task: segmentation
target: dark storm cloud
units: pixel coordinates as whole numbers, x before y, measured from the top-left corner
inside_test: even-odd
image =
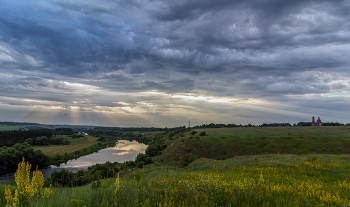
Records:
[[[148,1],[63,1],[59,0],[39,1],[14,1],[4,0],[0,7],[0,95],[4,97],[21,98],[48,101],[47,105],[57,105],[67,107],[75,104],[85,108],[101,106],[114,108],[136,107],[141,99],[163,106],[143,105],[138,107],[147,110],[157,109],[153,113],[170,110],[168,105],[173,101],[158,101],[159,97],[151,96],[132,97],[132,94],[153,91],[166,94],[189,93],[199,96],[230,97],[244,100],[252,98],[292,103],[297,97],[318,94],[327,95],[321,108],[335,108],[339,99],[328,94],[349,92],[350,38],[350,1],[332,0],[310,1],[250,0],[246,1],[212,0]],[[264,116],[241,113],[236,115],[244,118]],[[312,108],[312,106],[298,101],[300,108]],[[108,93],[124,93],[129,95],[117,97]],[[210,105],[204,110],[221,112]],[[13,106],[15,101],[9,98],[8,103]],[[176,103],[188,107],[185,103],[179,101]],[[200,105],[191,104],[200,111]],[[341,103],[349,103],[346,97]],[[82,93],[82,89],[88,90]]]

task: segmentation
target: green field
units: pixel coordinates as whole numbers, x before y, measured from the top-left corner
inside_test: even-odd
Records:
[[[165,162],[180,160],[184,154],[191,153],[198,157],[202,157],[214,159],[226,159],[234,156],[245,155],[272,154],[308,154],[312,153],[323,154],[341,154],[350,153],[350,128],[346,126],[336,127],[272,127],[262,128],[264,127],[230,128],[200,129],[192,129],[192,131],[197,131],[196,135],[191,135],[191,132],[187,132],[182,135],[178,134],[172,137],[165,137],[161,140],[168,146],[161,155],[154,159],[157,161],[163,160]],[[198,135],[204,131],[206,136]]]
[[[86,137],[76,138],[77,139],[67,138],[67,140],[71,142],[70,143],[69,145],[57,145],[37,146],[33,146],[34,150],[41,150],[43,154],[48,155],[54,155],[58,154],[62,155],[66,153],[74,153],[75,151],[90,147],[91,146],[98,143],[96,140],[97,140],[97,138],[89,136],[84,136]]]
[[[32,125],[28,124],[30,125],[8,125],[10,126],[6,125],[0,125],[0,131],[5,130],[16,130],[23,129],[27,130],[29,129],[25,127],[39,127],[47,129],[54,129],[54,128],[48,125]]]

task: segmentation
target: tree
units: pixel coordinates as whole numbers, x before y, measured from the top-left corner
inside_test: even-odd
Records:
[[[49,139],[45,136],[40,136],[42,137],[37,137],[35,141],[35,144],[40,145],[49,145]]]
[[[145,153],[151,157],[157,156],[158,154],[158,147],[157,147],[153,145],[149,145],[145,151]]]

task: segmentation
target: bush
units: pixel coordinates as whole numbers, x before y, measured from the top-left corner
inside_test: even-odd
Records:
[[[50,144],[55,145],[66,145],[70,143],[70,142],[66,140],[62,137],[53,137],[49,140]]]
[[[145,151],[145,153],[151,157],[157,156],[158,154],[158,147],[157,147],[153,145],[149,145]]]
[[[199,132],[196,131],[192,131],[191,134],[192,135],[194,135]]]
[[[50,175],[51,181],[53,186],[62,187],[72,187],[73,183],[73,173],[65,169],[63,169],[59,171],[53,171]]]
[[[145,163],[143,164],[148,164],[152,163],[152,159],[146,154],[143,154],[139,153],[136,158],[135,161],[136,163],[143,162]]]
[[[201,136],[206,136],[206,131],[205,133],[204,131],[199,134]]]
[[[144,161],[140,161],[142,162],[138,162],[137,165],[138,168],[143,168],[143,167],[145,163]]]
[[[197,157],[191,153],[187,153],[189,154],[186,154],[182,157],[181,162],[181,164],[185,167],[187,166],[191,163],[197,159]]]

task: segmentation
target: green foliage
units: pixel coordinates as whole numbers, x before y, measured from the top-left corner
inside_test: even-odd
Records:
[[[146,154],[139,153],[136,158],[135,161],[135,162],[137,165],[137,167],[139,162],[143,162],[143,166],[144,164],[148,164],[152,163],[152,159]]]
[[[102,181],[98,180],[97,181],[92,183],[91,188],[93,189],[97,189],[101,187],[101,182]]]
[[[50,180],[52,185],[58,187],[72,187],[73,185],[74,177],[73,172],[71,172],[65,169],[61,169],[60,171],[53,171],[50,175]]]
[[[40,136],[42,137],[37,137],[35,140],[35,144],[38,145],[49,145],[49,138],[45,136]]]
[[[82,200],[72,199],[70,203],[70,206],[73,207],[86,207],[86,201]]]
[[[49,141],[50,144],[55,145],[68,145],[71,143],[62,136],[54,136],[56,137],[51,137]]]
[[[136,167],[136,163],[133,161],[126,161],[125,164],[126,166],[131,167]]]
[[[187,153],[189,154],[186,154],[182,157],[181,162],[182,166],[186,167],[187,166],[191,163],[197,159],[197,157],[191,153]]]
[[[158,147],[154,145],[150,145],[146,148],[145,153],[151,157],[157,156],[158,154]]]
[[[348,177],[348,173],[350,169],[350,155],[275,155],[258,155],[257,161],[253,156],[242,156],[220,161],[202,158],[195,161],[188,167],[184,169],[166,166],[153,167],[135,171],[121,177],[118,191],[116,191],[116,178],[100,180],[100,187],[94,188],[90,185],[76,188],[53,188],[52,196],[46,199],[40,198],[30,204],[34,206],[53,206],[58,207],[80,205],[72,203],[73,199],[87,206],[211,206],[284,206],[288,207],[301,206],[309,207],[318,206],[349,206],[350,184]],[[7,202],[1,202],[0,206],[5,206]]]
[[[0,150],[0,174],[6,174],[4,173],[14,172],[17,168],[18,163],[20,163],[23,157],[24,157],[26,161],[32,163],[32,166],[36,166],[43,167],[47,165],[47,156],[43,154],[40,150],[35,150],[27,143],[20,144],[18,143],[10,147],[1,147]]]
[[[25,143],[27,143],[31,145],[33,144],[33,139],[31,138],[29,138],[25,140]]]
[[[54,131],[55,134],[60,135],[73,135],[74,133],[73,129],[71,128],[56,128]]]
[[[32,129],[28,130],[16,130],[0,131],[0,146],[11,146],[17,143],[21,143],[25,142],[26,139],[30,138],[34,138],[34,139],[41,136],[52,137],[52,131],[49,129]]]
[[[102,142],[106,141],[105,137],[101,136],[98,138],[99,139],[97,140]]]
[[[204,131],[200,133],[199,136],[206,136],[206,132]]]
[[[85,172],[82,170],[80,170],[76,173],[71,172],[65,169],[63,169],[59,171],[54,171],[51,173],[49,178],[45,180],[45,185],[48,186],[51,184],[54,186],[59,187],[72,187],[85,185],[94,181],[95,180],[97,180],[110,177],[115,177],[119,171],[119,169],[117,166],[117,162],[113,163],[109,162],[104,163],[106,164],[97,164],[92,166],[87,169],[89,170]]]
[[[192,135],[194,135],[199,132],[196,131],[192,131],[191,134]]]
[[[145,162],[143,161],[141,161],[137,163],[137,167],[139,168],[143,168],[143,167],[145,164]]]

